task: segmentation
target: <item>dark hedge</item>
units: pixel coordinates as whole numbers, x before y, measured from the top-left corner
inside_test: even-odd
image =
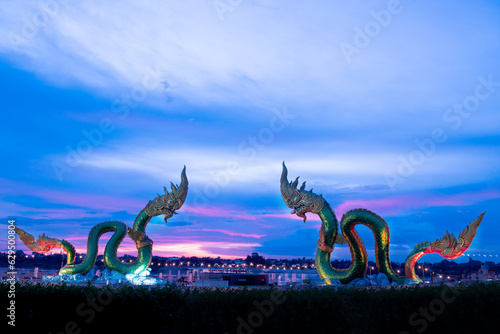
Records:
[[[152,288],[127,286],[99,288],[91,286],[16,284],[15,298],[8,298],[9,284],[0,283],[0,293],[4,312],[2,325],[12,333],[13,328],[7,325],[9,300],[15,300],[15,329],[20,332],[35,333],[152,333],[230,333],[403,333],[500,333],[500,282],[486,284],[459,285],[455,287],[439,286],[419,286],[392,288],[346,288],[316,287],[279,289],[190,289],[175,287]]]

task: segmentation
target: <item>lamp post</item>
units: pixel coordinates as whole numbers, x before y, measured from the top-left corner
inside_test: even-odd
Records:
[[[419,268],[417,269],[422,269],[423,283],[425,283],[425,276],[424,267],[425,266],[421,265],[417,267]]]

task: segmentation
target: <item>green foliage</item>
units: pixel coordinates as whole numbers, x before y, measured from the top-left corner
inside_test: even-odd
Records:
[[[397,333],[404,331],[416,334],[421,327],[410,323],[409,318],[423,309],[428,309],[430,305],[440,303],[445,306],[432,321],[427,321],[425,333],[461,333],[470,328],[477,332],[494,333],[498,330],[497,316],[500,312],[500,284],[495,282],[487,284],[460,285],[450,288],[445,286],[384,288],[343,288],[327,287],[287,288],[278,292],[277,288],[261,289],[189,289],[169,286],[158,288],[123,286],[112,288],[98,288],[94,286],[80,285],[16,284],[16,328],[46,333],[60,333],[71,332],[65,329],[71,321],[78,327],[72,332],[88,333],[101,333],[105,328],[114,333],[176,333],[180,334],[197,333],[238,333],[238,317],[249,323],[249,316],[259,313],[255,304],[266,302],[269,307],[272,294],[280,294],[282,303],[273,303],[271,314],[262,317],[262,325],[251,327],[252,333]],[[8,284],[0,283],[0,293],[4,305],[7,294]],[[443,300],[443,293],[449,302],[443,303],[435,300]],[[111,298],[100,298],[105,295]]]

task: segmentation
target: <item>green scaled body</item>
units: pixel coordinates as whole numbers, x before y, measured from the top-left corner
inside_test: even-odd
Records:
[[[306,220],[306,213],[310,212],[319,215],[322,225],[319,233],[320,237],[316,254],[316,267],[319,275],[326,284],[333,284],[333,280],[338,280],[342,283],[346,284],[357,278],[363,278],[366,274],[368,263],[368,259],[364,243],[355,229],[357,225],[364,225],[372,231],[375,241],[374,245],[377,269],[381,273],[385,274],[391,282],[406,283],[407,278],[417,282],[421,282],[415,271],[415,264],[424,254],[437,253],[448,259],[453,259],[463,255],[474,239],[477,229],[480,224],[485,213],[483,213],[460,232],[458,239],[447,231],[445,236],[433,242],[424,242],[417,244],[405,261],[405,273],[406,277],[397,275],[393,270],[389,258],[389,249],[390,237],[388,225],[381,217],[366,209],[357,209],[349,211],[344,215],[339,223],[333,211],[322,195],[315,194],[312,189],[308,191],[304,181],[301,187],[297,188],[299,180],[298,176],[293,182],[288,182],[288,170],[283,162],[283,169],[280,181],[280,186],[282,197],[286,205],[294,211],[290,212]],[[346,269],[337,269],[332,267],[330,256],[334,249],[334,244],[345,244],[349,246],[352,262],[351,266]]]
[[[76,251],[73,245],[67,241],[63,239],[61,241],[61,248],[64,250],[67,255],[67,263],[74,263],[74,262],[76,258]]]
[[[352,265],[347,269],[337,269],[332,267],[330,259],[330,252],[325,252],[318,246],[316,256],[316,265],[319,276],[328,284],[331,284],[334,279],[338,280],[342,283],[348,283],[354,279],[365,277],[368,266],[368,258],[364,244],[355,228],[359,224],[367,226],[373,233],[375,238],[375,255],[378,269],[380,273],[384,273],[390,280],[400,283],[404,283],[404,278],[396,274],[391,268],[388,251],[389,247],[390,236],[388,227],[385,221],[377,215],[370,211],[362,209],[351,210],[344,215],[340,223],[340,232],[338,222],[334,213],[329,204],[326,201],[325,204],[319,213],[323,226],[325,234],[325,245],[332,248],[339,232],[346,238],[352,257]]]
[[[141,247],[138,244],[138,256],[136,261],[131,263],[126,263],[119,260],[117,255],[117,251],[119,246],[127,234],[128,227],[124,223],[117,221],[107,221],[99,224],[93,227],[90,232],[87,243],[87,254],[82,263],[75,265],[66,265],[60,270],[60,274],[68,274],[72,275],[78,273],[83,274],[89,271],[95,264],[98,253],[98,241],[104,233],[115,232],[106,245],[103,258],[105,266],[109,269],[124,274],[132,273],[136,274],[141,272],[149,267],[152,257],[152,242]],[[151,217],[146,214],[144,209],[135,220],[133,230],[144,233],[146,225],[150,221]]]
[[[48,237],[45,233],[36,240],[32,235],[19,228],[14,229],[23,243],[34,252],[45,253],[55,248],[61,248],[67,253],[67,265],[60,269],[60,274],[86,274],[96,263],[98,252],[98,243],[101,236],[106,233],[114,232],[107,244],[104,251],[103,262],[108,269],[116,271],[122,274],[139,274],[149,267],[152,257],[152,240],[148,238],[145,232],[146,227],[152,217],[163,215],[165,223],[180,209],[185,201],[188,190],[188,181],[186,173],[185,165],[181,173],[181,185],[174,185],[171,181],[171,193],[164,186],[164,193],[149,201],[145,208],[141,211],[134,221],[133,229],[118,221],[109,221],[98,224],[91,229],[87,242],[87,254],[82,263],[74,264],[76,256],[75,248],[67,241]],[[138,255],[136,261],[128,263],[123,262],[118,259],[117,252],[119,246],[127,234],[135,243],[138,250]]]

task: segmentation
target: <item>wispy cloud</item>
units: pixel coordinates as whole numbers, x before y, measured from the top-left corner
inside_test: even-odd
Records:
[[[360,206],[391,219],[394,239],[400,245],[423,241],[414,231],[428,231],[428,236],[441,235],[444,221],[469,219],[473,211],[488,211],[488,219],[498,220],[499,181],[500,75],[498,71],[500,8],[496,3],[457,2],[453,5],[412,2],[378,34],[347,64],[339,46],[342,41],[354,41],[356,32],[364,30],[372,12],[384,9],[387,3],[321,1],[311,3],[261,0],[243,3],[221,20],[211,1],[156,1],[120,3],[90,0],[85,2],[68,2],[46,9],[47,2],[12,2],[0,12],[0,72],[4,81],[1,120],[2,155],[8,160],[0,166],[0,215],[17,217],[23,226],[58,237],[71,236],[82,250],[90,227],[110,218],[128,223],[170,181],[177,183],[184,164],[190,181],[187,202],[167,226],[161,219],[153,219],[148,227],[157,249],[179,254],[174,244],[187,253],[243,256],[254,250],[270,255],[295,256],[314,254],[319,218],[309,213],[306,224],[286,210],[278,189],[282,160],[288,165],[290,178],[298,176],[330,203],[338,215]],[[442,129],[448,137],[394,190],[387,185],[386,174],[399,172],[402,159],[418,158],[417,143],[431,137],[434,129]],[[111,120],[114,128],[93,145],[87,132]],[[52,169],[55,162],[67,167],[73,151],[81,158],[60,180]],[[489,98],[474,102],[479,78],[490,78],[479,93],[489,92]],[[144,93],[144,80],[148,74],[161,84]],[[481,227],[489,237],[498,234],[497,226],[485,223]],[[499,251],[495,239],[478,237],[486,246]],[[290,117],[278,125],[276,111],[289,113]],[[453,128],[448,116],[460,117],[461,127]],[[125,117],[117,111],[117,101],[130,112]],[[339,247],[337,257],[347,249]],[[134,244],[124,244],[132,252]]]
[[[217,229],[204,228],[200,228],[198,229],[190,229],[190,231],[201,232],[212,232],[225,234],[231,236],[235,236],[249,238],[254,238],[258,239],[264,237],[265,237],[265,235],[240,233],[233,231],[229,230]]]
[[[343,213],[356,208],[366,208],[370,210],[381,214],[385,216],[398,216],[412,211],[440,207],[456,206],[457,207],[469,206],[489,200],[500,199],[500,191],[496,190],[484,190],[475,192],[467,192],[449,195],[402,195],[379,199],[353,200],[348,200],[336,207],[335,212]]]

